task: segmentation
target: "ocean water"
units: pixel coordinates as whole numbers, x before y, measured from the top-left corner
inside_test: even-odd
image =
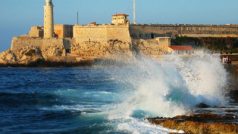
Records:
[[[142,57],[126,65],[109,65],[104,63],[100,63],[91,67],[80,67],[66,68],[62,67],[56,68],[0,68],[0,133],[73,133],[78,134],[95,133],[142,134],[160,134],[172,132],[183,132],[181,131],[171,130],[150,124],[146,119],[148,117],[171,117],[192,112],[196,105],[200,103],[205,103],[212,106],[226,106],[229,102],[229,97],[226,96],[226,87],[228,79],[228,74],[224,67],[220,62],[220,57],[199,52],[196,56],[188,58],[179,58],[175,55],[164,58],[167,60],[156,61]]]

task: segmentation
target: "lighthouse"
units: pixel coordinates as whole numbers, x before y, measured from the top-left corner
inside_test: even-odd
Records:
[[[136,24],[136,0],[133,0],[133,24]]]
[[[53,38],[54,36],[54,18],[53,9],[53,5],[52,0],[45,0],[44,11],[44,38],[49,39],[49,38]]]

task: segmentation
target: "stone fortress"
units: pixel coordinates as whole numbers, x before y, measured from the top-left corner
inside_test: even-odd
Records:
[[[142,54],[154,57],[158,57],[163,54],[170,53],[174,50],[170,46],[171,39],[177,36],[200,37],[238,37],[238,25],[142,25],[130,24],[127,14],[117,14],[113,15],[111,24],[98,24],[95,22],[85,25],[81,25],[77,24],[73,25],[58,24],[54,24],[54,12],[53,8],[54,6],[52,0],[45,0],[44,11],[44,26],[32,26],[27,34],[12,38],[11,49],[0,54],[0,64],[28,64],[32,62],[42,61],[76,63],[84,60],[105,59],[129,59],[138,54]]]

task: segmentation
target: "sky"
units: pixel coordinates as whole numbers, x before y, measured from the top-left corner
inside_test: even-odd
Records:
[[[137,23],[144,24],[214,24],[238,24],[238,0],[137,0]],[[133,10],[132,6],[133,0],[53,0],[54,6],[55,23],[60,24],[75,24],[76,20],[77,12],[79,13],[79,24],[85,24],[96,21],[98,24],[105,23],[111,23],[111,15],[117,13],[125,13],[130,15],[130,19],[132,23],[132,14]],[[0,51],[6,50],[10,47],[11,41],[11,37],[19,35],[26,34],[32,25],[43,25],[43,10],[44,0],[2,0],[0,6]]]

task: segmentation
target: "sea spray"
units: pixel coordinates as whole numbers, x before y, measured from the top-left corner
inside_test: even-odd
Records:
[[[53,109],[60,110],[80,111],[80,118],[83,119],[98,120],[102,121],[98,126],[107,128],[102,133],[136,133],[148,133],[155,134],[168,133],[172,132],[177,133],[182,131],[169,130],[160,126],[156,126],[149,123],[146,119],[148,117],[172,117],[178,115],[186,114],[192,111],[197,104],[203,103],[214,106],[220,106],[226,104],[224,89],[227,83],[227,73],[220,61],[219,55],[213,55],[200,51],[189,57],[174,55],[163,56],[162,60],[157,60],[145,57],[141,57],[128,64],[118,64],[114,66],[102,66],[102,64],[95,66],[88,71],[95,75],[89,75],[87,73],[82,73],[77,76],[88,75],[79,79],[78,82],[81,83],[81,88],[76,90],[68,90],[56,92],[56,94],[61,96],[71,102],[77,102],[76,104],[71,106],[65,105],[57,105],[51,108]],[[90,82],[85,83],[85,77],[90,77],[86,80]],[[84,84],[88,86],[85,91]],[[87,100],[86,103],[81,100]]]
[[[143,117],[153,116],[170,117],[188,113],[198,104],[203,103],[214,106],[219,105],[223,105],[226,103],[225,98],[224,88],[227,82],[227,73],[220,61],[219,55],[212,55],[198,50],[193,56],[181,58],[181,56],[175,55],[166,56],[161,60],[153,60],[149,58],[143,57],[140,58],[129,65],[117,68],[110,72],[116,81],[120,81],[126,85],[130,85],[128,89],[122,91],[121,95],[123,99],[111,109],[108,118],[111,119],[125,119],[140,115]]]

